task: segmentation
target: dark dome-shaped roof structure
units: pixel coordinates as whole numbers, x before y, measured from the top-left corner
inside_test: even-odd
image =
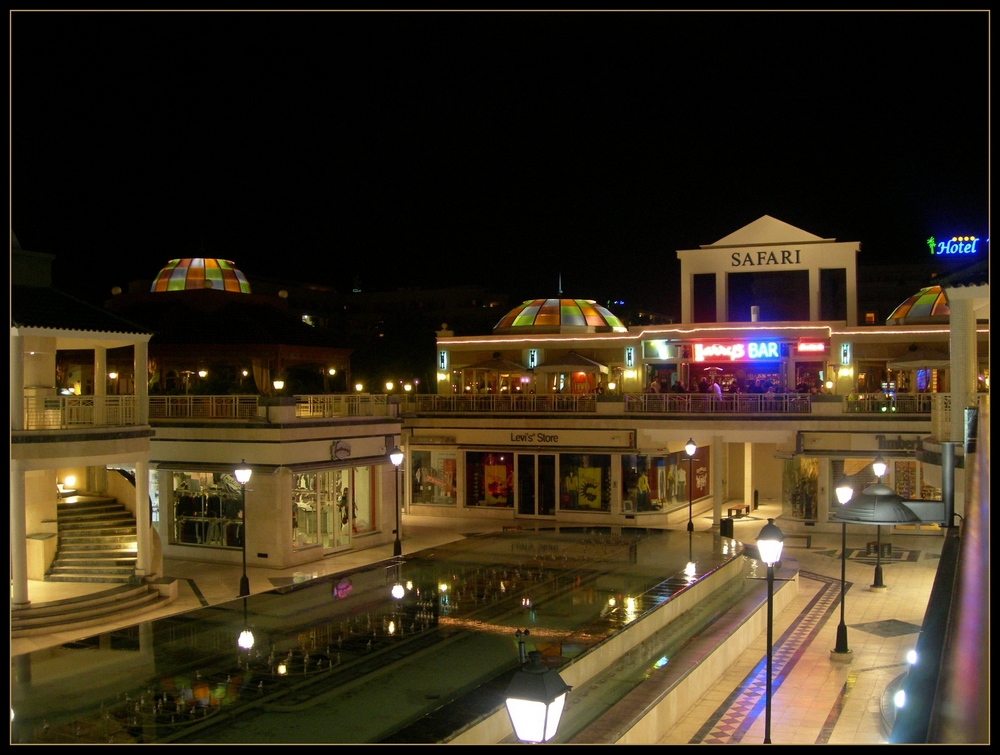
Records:
[[[184,258],[171,260],[158,274],[151,287],[151,292],[212,289],[241,293],[251,293],[250,286],[242,272],[229,260],[206,258]]]
[[[945,294],[940,285],[927,286],[908,298],[895,309],[886,321],[886,325],[945,324],[950,321],[950,308]]]
[[[626,333],[627,329],[620,319],[604,307],[589,299],[552,298],[527,300],[507,313],[494,328],[493,332],[497,334],[510,334],[530,332],[539,334],[560,333],[598,333],[607,332]]]

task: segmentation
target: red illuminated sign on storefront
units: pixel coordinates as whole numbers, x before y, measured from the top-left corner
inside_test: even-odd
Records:
[[[822,342],[799,342],[797,345],[797,353],[826,353],[827,349],[826,343]]]

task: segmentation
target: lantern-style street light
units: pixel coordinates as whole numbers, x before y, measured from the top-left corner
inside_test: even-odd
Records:
[[[242,511],[243,524],[242,529],[242,574],[240,582],[239,596],[244,597],[250,595],[249,582],[246,567],[247,520],[246,493],[246,485],[249,481],[253,471],[246,466],[245,459],[241,462],[241,466],[235,470],[235,476],[241,487]]]
[[[396,479],[396,499],[395,503],[396,515],[395,539],[394,543],[393,556],[401,556],[400,521],[400,468],[404,458],[404,454],[402,450],[396,447],[390,452],[389,457],[397,472]]]
[[[689,470],[687,484],[689,495],[689,518],[687,528],[687,532],[693,532],[694,528],[693,523],[693,488],[694,484],[693,467],[694,456],[697,450],[697,447],[693,439],[689,439],[685,445],[685,451],[688,456],[689,462]]]
[[[838,659],[844,659],[852,655],[848,645],[847,628],[845,621],[846,564],[846,520],[842,525],[841,583],[840,606],[840,622],[837,631],[835,648],[832,652],[832,657]],[[850,501],[853,495],[853,488],[846,476],[841,479],[836,488],[836,494],[840,504],[845,505]]]
[[[556,670],[544,666],[541,662],[541,652],[534,650],[527,654],[528,661],[513,677],[505,693],[506,707],[516,736],[521,742],[538,743],[549,741],[556,734],[568,693],[572,689],[564,681]],[[525,656],[519,631],[519,655],[522,660]]]
[[[773,518],[769,518],[767,523],[758,534],[756,542],[761,561],[767,566],[767,652],[766,671],[765,732],[764,743],[770,744],[772,681],[772,667],[773,601],[774,565],[780,560],[783,544],[783,533],[774,523]]]

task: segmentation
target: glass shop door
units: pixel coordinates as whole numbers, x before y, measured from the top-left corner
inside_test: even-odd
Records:
[[[554,516],[556,495],[555,454],[517,454],[516,460],[517,486],[517,516]]]

